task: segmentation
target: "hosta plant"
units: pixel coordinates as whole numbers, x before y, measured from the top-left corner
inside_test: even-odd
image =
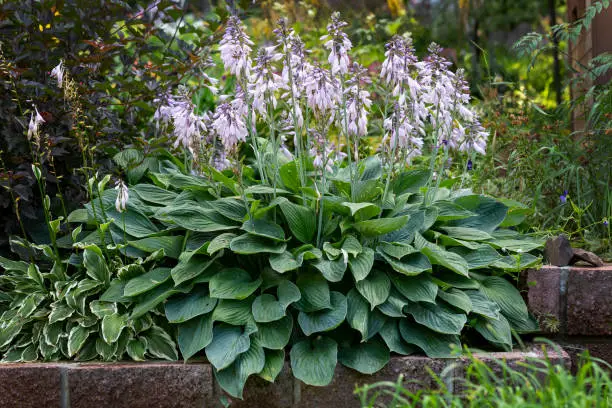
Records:
[[[200,112],[187,86],[172,94],[160,96],[156,116],[160,132],[171,131],[176,140],[177,158],[162,150],[146,154],[129,148],[114,158],[129,185],[120,180],[116,189],[90,188],[92,201],[66,219],[76,230],[59,243],[77,252],[100,248],[98,254],[110,253],[122,267],[112,267],[96,300],[116,304],[112,314],[135,340],[141,337],[136,324],[145,316],[164,316],[184,360],[205,354],[222,389],[239,398],[248,377],[254,374],[273,382],[288,358],[294,376],[309,385],[329,385],[337,362],[363,373],[373,373],[385,366],[392,354],[423,353],[432,357],[450,357],[465,344],[511,350],[514,334],[537,328],[512,280],[515,273],[540,261],[531,253],[540,243],[513,230],[528,214],[522,204],[476,194],[463,187],[468,178],[444,179],[450,148],[464,155],[466,172],[471,169],[473,155],[485,151],[487,135],[470,104],[462,72],[453,73],[435,43],[424,61],[415,56],[409,37],[397,37],[389,44],[378,82],[350,58],[351,41],[342,31],[344,23],[334,14],[324,46],[330,53],[326,65],[312,59],[297,35],[281,22],[278,28],[278,45],[260,48],[252,60],[253,45],[236,16],[230,18],[219,47],[221,61],[229,73],[227,85],[206,76],[203,81],[212,95],[221,89],[231,94],[216,97],[214,112]],[[379,151],[364,157],[360,139],[378,131]],[[383,100],[381,112],[369,112],[373,96]],[[9,338],[10,350],[20,346]],[[143,344],[152,354],[149,337]],[[99,331],[104,336],[104,316]]]

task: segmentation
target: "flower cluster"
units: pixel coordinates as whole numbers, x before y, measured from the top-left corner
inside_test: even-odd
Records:
[[[248,78],[252,67],[252,63],[250,54],[253,43],[248,36],[245,31],[240,20],[237,16],[231,16],[228,20],[225,32],[219,46],[220,54],[225,67],[229,72],[235,75],[239,78]]]
[[[332,75],[341,74],[347,74],[349,70],[349,60],[348,53],[352,47],[352,43],[346,34],[341,29],[347,25],[347,23],[340,20],[340,14],[336,12],[332,14],[331,23],[327,26],[328,34],[320,38],[327,41],[323,44],[330,52],[328,59],[331,69]]]
[[[34,138],[38,137],[40,125],[46,121],[44,119],[36,107],[34,107],[34,112],[31,113],[31,118],[28,127],[27,137],[30,141],[34,136]]]

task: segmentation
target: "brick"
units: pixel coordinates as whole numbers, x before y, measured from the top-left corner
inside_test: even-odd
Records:
[[[569,272],[567,288],[567,334],[572,335],[612,336],[612,264],[601,267],[572,267]]]
[[[559,326],[563,319],[563,303],[560,296],[561,282],[561,268],[554,266],[543,266],[540,270],[530,269],[527,275],[528,297],[528,305],[531,312],[537,317],[542,331],[550,333],[555,331],[555,326]]]
[[[60,366],[56,364],[0,364],[0,408],[37,408],[41,407],[50,408],[59,408],[61,405],[61,379]]]
[[[212,382],[212,371],[209,365],[197,364],[162,363],[153,362],[149,363],[110,363],[88,364],[73,364],[68,372],[70,408],[161,408],[200,407],[211,406],[215,400]]]
[[[572,368],[574,372],[580,367],[580,356],[584,351],[588,350],[590,356],[596,358],[603,360],[612,366],[612,339],[608,338],[569,338],[561,344],[570,357],[572,364]],[[602,368],[606,368],[604,364],[600,364]]]

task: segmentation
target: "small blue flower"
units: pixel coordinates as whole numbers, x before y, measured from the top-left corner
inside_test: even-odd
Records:
[[[469,159],[467,163],[467,170],[470,171],[473,169],[473,164],[471,159]]]
[[[562,204],[565,204],[567,202],[568,192],[567,190],[564,190],[563,194],[559,196],[559,198]]]
[[[603,220],[603,224],[606,228],[609,224],[609,223],[607,219],[605,219]]]

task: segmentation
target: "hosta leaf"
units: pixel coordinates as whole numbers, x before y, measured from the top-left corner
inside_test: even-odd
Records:
[[[283,229],[281,226],[273,222],[262,219],[250,219],[243,224],[242,229],[253,235],[262,237],[270,239],[276,241],[284,241],[285,237]]]
[[[453,201],[464,208],[477,214],[478,215],[466,218],[449,222],[449,226],[466,227],[475,228],[490,234],[502,223],[506,216],[507,212],[507,207],[495,199],[479,195],[461,196]]]
[[[193,205],[182,205],[184,206],[167,207],[158,211],[155,218],[166,219],[187,230],[201,232],[211,232],[229,230],[238,228],[235,222],[221,215],[214,210],[208,209]]]
[[[500,257],[494,262],[490,266],[501,269],[505,271],[514,272],[520,272],[526,269],[534,267],[540,263],[542,259],[539,257],[532,255],[528,253],[518,253],[520,254]]]
[[[213,328],[213,340],[205,349],[206,355],[211,364],[218,370],[222,370],[232,364],[240,354],[244,353],[250,348],[251,342],[248,335],[239,327],[224,325],[224,324]]]
[[[280,282],[277,290],[278,299],[284,310],[291,304],[300,300],[301,298],[301,294],[299,288],[295,284],[287,280],[283,280],[285,281]]]
[[[135,192],[141,200],[161,205],[167,205],[167,203],[171,202],[177,197],[177,193],[156,186],[151,184],[139,184],[130,188]]]
[[[399,326],[401,335],[406,342],[417,346],[424,351],[427,356],[431,358],[448,358],[453,357],[455,352],[461,348],[461,344],[457,335],[444,334],[438,333],[416,323],[409,322],[407,319],[402,319]]]
[[[121,281],[117,279],[115,279],[110,282],[110,286],[108,288],[100,297],[100,301],[109,302],[125,302],[130,300],[128,297],[124,296],[124,290],[126,283]]]
[[[85,343],[89,335],[90,330],[79,325],[75,325],[71,330],[68,336],[68,341],[67,345],[68,349],[68,357],[73,357],[81,348]]]
[[[284,367],[285,359],[285,354],[284,350],[273,350],[265,349],[265,364],[263,369],[258,375],[265,380],[270,382],[274,382],[276,378],[280,373]]]
[[[402,228],[407,222],[409,217],[407,216],[399,216],[401,217],[387,218],[380,218],[353,223],[353,228],[365,237],[371,237],[383,235]]]
[[[435,280],[440,287],[447,288],[453,287],[461,289],[479,289],[480,285],[477,280],[463,276],[447,270],[444,270],[435,272]]]
[[[435,300],[438,289],[438,287],[431,279],[428,275],[424,274],[409,277],[398,274],[394,272],[390,272],[388,275],[393,285],[398,291],[402,295],[409,300],[413,302],[427,302],[435,304]]]
[[[385,302],[389,295],[391,287],[391,282],[386,274],[378,270],[374,270],[364,279],[357,282],[356,287],[360,294],[369,302],[372,311],[375,307]]]
[[[166,257],[177,259],[181,253],[184,237],[180,236],[159,236],[157,237],[150,237],[128,242],[128,244],[136,248],[145,252],[151,253],[163,248]]]
[[[295,344],[292,348],[290,354],[291,366],[294,376],[298,379],[309,385],[320,386],[326,386],[332,381],[337,361],[338,347],[335,341],[326,337],[321,336],[314,339],[305,339]]]
[[[236,221],[242,222],[247,214],[247,211],[243,200],[231,197],[228,197],[208,202],[211,208],[229,219]]]
[[[106,216],[113,219],[113,224],[126,234],[133,237],[142,238],[159,232],[158,229],[148,217],[142,213],[128,206],[128,210],[126,212],[120,213],[113,209],[106,209]]]
[[[233,300],[221,299],[213,312],[213,320],[226,323],[233,325],[246,325],[254,321],[252,315],[252,300],[251,298],[247,300]]]
[[[280,273],[284,273],[293,270],[298,269],[302,265],[302,261],[295,258],[288,250],[280,254],[274,254],[270,255],[269,260],[270,265],[272,269]]]
[[[127,325],[127,317],[124,315],[120,315],[117,313],[113,313],[103,317],[101,325],[101,329],[102,337],[105,342],[109,344],[116,342],[121,334],[123,330]]]
[[[285,314],[285,310],[282,304],[271,294],[263,294],[255,298],[252,305],[252,311],[255,321],[259,323],[263,323],[275,321],[281,319]]]
[[[392,287],[389,296],[386,301],[382,304],[378,306],[378,310],[387,316],[392,317],[401,318],[405,317],[403,310],[410,302],[401,295],[396,289]]]
[[[381,254],[385,254],[395,259],[399,260],[408,255],[419,252],[415,248],[410,245],[406,244],[402,244],[382,242],[378,246],[376,250]]]
[[[295,238],[303,243],[308,244],[313,242],[314,234],[316,230],[316,216],[314,210],[310,208],[292,203],[287,200],[283,200],[280,205],[281,210],[286,219],[290,229]]]
[[[273,253],[280,254],[284,252],[286,248],[286,242],[280,242],[257,236],[246,233],[235,238],[230,243],[230,249],[237,254],[243,254],[247,255],[251,254],[268,253]]]
[[[213,338],[213,323],[212,314],[208,314],[204,315],[201,315],[178,325],[178,334],[177,339],[180,350],[184,360],[187,360],[210,344]]]
[[[262,283],[262,278],[258,277],[257,279],[253,280],[248,272],[238,268],[223,269],[210,280],[210,296],[222,299],[233,299],[240,300],[245,299],[253,293]]]
[[[450,249],[450,251],[456,253],[466,260],[470,270],[476,269],[485,268],[493,264],[502,258],[496,250],[489,245],[485,244],[473,250],[459,247]]]
[[[51,312],[49,315],[49,324],[52,324],[56,322],[63,321],[71,316],[76,311],[71,307],[63,303],[56,302],[51,305]]]
[[[212,267],[214,260],[204,255],[200,255],[193,252],[183,252],[179,258],[179,262],[171,271],[171,275],[175,285],[179,285],[182,283],[194,278],[199,277],[206,271],[211,272],[210,275],[208,272],[204,275],[209,276],[217,272],[216,269]]]
[[[296,282],[301,294],[301,299],[296,303],[296,307],[300,310],[306,312],[311,312],[331,308],[331,303],[329,285],[323,276],[317,273],[303,273],[299,274]]]
[[[139,298],[132,311],[130,319],[135,319],[143,315],[156,307],[170,296],[180,292],[173,287],[172,282],[166,282],[166,283],[155,288],[141,297]]]
[[[197,287],[188,294],[175,296],[169,299],[165,305],[165,311],[166,317],[170,323],[181,323],[201,315],[211,312],[217,304],[217,299],[210,297],[206,288],[201,286]]]
[[[117,342],[109,344],[105,342],[102,338],[97,338],[95,342],[95,350],[97,354],[101,356],[103,361],[109,361],[116,357],[116,353],[118,348]]]
[[[472,312],[472,303],[469,296],[461,290],[455,288],[451,288],[445,291],[443,290],[438,290],[438,297],[443,300],[447,303],[465,312],[466,314]]]
[[[491,319],[483,317],[476,318],[472,325],[475,330],[479,332],[486,340],[499,346],[509,352],[512,348],[512,334],[510,325],[504,316],[500,316],[499,319]]]
[[[375,255],[374,251],[370,248],[365,247],[362,252],[358,254],[355,258],[349,258],[349,266],[354,277],[357,282],[366,278],[370,272],[372,268],[374,261]]]
[[[106,282],[106,283],[110,281],[110,273],[106,264],[106,262],[99,248],[93,246],[85,249],[83,259],[84,265],[89,276],[94,279],[101,282]]]
[[[361,221],[367,220],[376,216],[380,214],[381,210],[378,206],[372,203],[365,202],[357,203],[345,202],[341,204],[349,209],[351,214],[356,220]]]
[[[222,370],[216,369],[214,371],[215,377],[222,388],[233,397],[242,398],[244,386],[249,376],[261,372],[264,368],[266,360],[263,349],[256,341],[252,341],[247,351],[239,355],[233,363],[228,367]]]
[[[124,289],[124,295],[127,296],[133,297],[149,291],[167,281],[171,275],[171,268],[155,268],[145,274],[132,279],[127,283]]]
[[[353,369],[363,374],[372,374],[382,369],[388,363],[390,356],[389,350],[385,344],[380,339],[374,339],[367,342],[340,348],[338,355],[338,360],[345,366]]]
[[[26,273],[28,269],[29,265],[28,263],[21,261],[16,261],[12,260],[2,257],[0,257],[0,267],[1,267],[6,271],[18,271],[24,273]]]
[[[448,221],[462,219],[477,215],[477,214],[470,211],[462,207],[456,203],[449,201],[438,201],[434,204],[438,210],[437,221]]]
[[[147,342],[148,352],[156,357],[173,361],[178,359],[178,354],[176,349],[176,345],[170,336],[161,328],[157,326],[152,326],[145,334],[144,336]]]
[[[482,291],[485,295],[499,306],[503,315],[508,319],[511,324],[526,322],[530,320],[527,307],[516,287],[503,278],[494,276],[489,276],[480,281]]]
[[[439,333],[452,334],[460,334],[467,320],[465,313],[456,312],[449,307],[439,304],[419,303],[415,303],[406,307],[406,311],[413,316],[416,322],[433,330]]]
[[[350,326],[361,333],[363,342],[368,340],[378,333],[385,323],[387,317],[377,310],[371,311],[367,302],[355,289],[351,289],[347,296],[347,314],[346,319]]]
[[[482,291],[478,290],[466,290],[464,293],[469,297],[472,304],[472,308],[471,313],[477,314],[493,319],[498,319],[500,316],[500,307],[494,302],[489,299]]]
[[[139,361],[144,361],[145,357],[146,349],[147,346],[146,341],[143,337],[138,339],[131,339],[127,344],[126,350],[128,355],[132,360]]]
[[[387,255],[383,252],[382,256],[385,260],[395,271],[407,276],[416,276],[426,271],[430,271],[432,267],[430,262],[426,256],[420,253],[415,253],[405,256],[402,260],[398,260]]]
[[[425,211],[420,211],[415,213],[411,213],[408,222],[401,228],[386,235],[381,238],[382,241],[390,243],[395,243],[410,244],[414,241],[415,233],[423,228],[425,221]]]
[[[333,282],[339,282],[343,277],[347,267],[347,265],[342,257],[340,257],[335,260],[320,259],[313,263],[312,265],[321,272],[321,273],[328,281]]]
[[[298,322],[303,332],[308,336],[314,333],[331,330],[337,327],[345,320],[347,313],[347,300],[345,296],[338,292],[331,292],[331,309],[307,313],[301,311],[298,316]]]
[[[282,350],[289,342],[293,327],[293,320],[290,315],[282,318],[282,319],[272,322],[258,324],[258,330],[255,335],[261,345],[267,349]]]
[[[399,329],[399,319],[388,319],[382,328],[379,333],[382,338],[391,352],[394,352],[403,355],[409,355],[415,353],[416,349],[415,347],[405,342],[401,336]]]
[[[424,247],[421,248],[421,252],[428,257],[430,262],[434,264],[440,265],[464,276],[468,276],[469,268],[467,261],[458,254],[446,251],[440,248]]]
[[[393,186],[393,191],[398,195],[410,192],[411,193],[418,193],[420,188],[426,185],[430,177],[430,172],[426,170],[413,170],[401,173],[394,181]]]
[[[237,235],[233,233],[223,233],[216,236],[210,243],[207,249],[208,254],[212,255],[221,249],[225,249],[230,247],[231,242]]]
[[[448,236],[459,239],[467,241],[482,241],[492,239],[491,235],[484,231],[475,228],[465,227],[452,227],[444,226],[440,228],[445,231]]]

